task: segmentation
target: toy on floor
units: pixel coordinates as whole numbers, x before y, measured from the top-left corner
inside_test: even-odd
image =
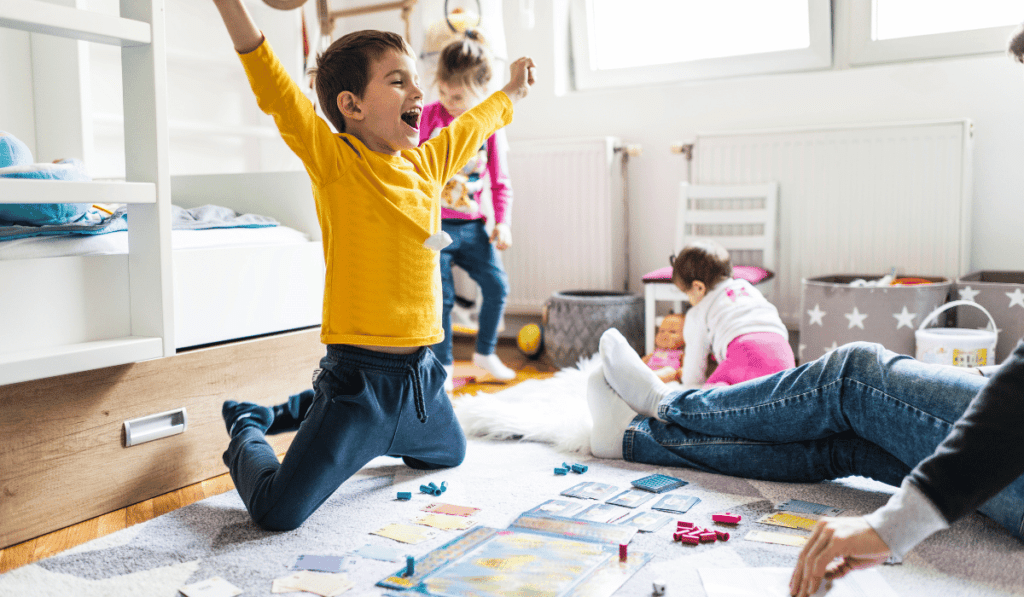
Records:
[[[521,352],[528,358],[535,359],[539,357],[543,349],[543,327],[535,323],[531,323],[521,327],[517,337],[517,344]]]
[[[688,482],[682,480],[674,477],[660,474],[654,474],[638,479],[631,482],[634,487],[655,493],[661,493],[667,491],[686,485]]]
[[[683,314],[670,313],[664,317],[656,333],[654,351],[641,359],[653,370],[663,382],[680,381],[683,360],[685,352],[685,342],[683,336],[683,329],[685,318]]]

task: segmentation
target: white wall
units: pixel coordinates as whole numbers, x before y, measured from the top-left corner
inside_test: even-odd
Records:
[[[538,65],[540,79],[530,97],[518,106],[515,121],[508,129],[509,140],[610,135],[644,146],[644,156],[630,160],[629,183],[631,195],[630,223],[631,289],[639,292],[641,273],[663,266],[672,243],[674,211],[678,183],[686,176],[685,158],[669,151],[670,144],[700,133],[822,125],[912,121],[932,119],[969,118],[974,122],[974,189],[972,269],[1024,269],[1024,196],[1024,67],[1003,55],[995,55],[806,73],[602,91],[560,93],[556,78],[564,56],[565,0],[536,2],[536,26],[530,30],[523,28],[517,1],[504,2],[505,31],[510,58],[529,54]],[[0,72],[0,130],[26,131],[25,119],[32,118],[32,101],[24,102],[29,74],[19,61],[6,58],[29,50],[17,33],[0,32],[0,54],[5,56]],[[405,32],[396,10],[337,22],[337,31],[373,27]],[[515,242],[529,242],[529,230],[516,230]],[[332,6],[343,7],[366,3],[332,0]],[[414,27],[424,22],[424,15],[413,12]],[[837,36],[842,44],[842,22],[838,22]],[[282,23],[284,14],[273,19]]]

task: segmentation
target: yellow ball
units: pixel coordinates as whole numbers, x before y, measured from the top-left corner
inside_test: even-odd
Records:
[[[528,357],[533,358],[538,356],[543,348],[543,329],[539,324],[531,323],[522,327],[518,334],[517,340],[519,349]]]

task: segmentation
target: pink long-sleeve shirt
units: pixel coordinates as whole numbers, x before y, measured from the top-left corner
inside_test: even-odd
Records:
[[[442,219],[478,219],[486,217],[481,211],[480,195],[485,183],[485,175],[490,181],[492,204],[496,223],[510,224],[511,214],[512,191],[507,170],[507,145],[503,130],[499,130],[490,137],[466,166],[447,183],[441,195]],[[424,106],[420,121],[420,144],[433,137],[446,127],[455,119],[439,101]]]

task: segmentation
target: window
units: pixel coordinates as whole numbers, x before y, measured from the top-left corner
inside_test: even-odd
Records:
[[[1007,40],[1014,28],[1024,17],[1020,0],[866,0],[847,2],[850,30],[850,64],[871,64],[956,56],[1004,51]]]
[[[827,68],[831,66],[831,13],[829,0],[714,0],[629,0],[571,0],[571,29],[575,86],[580,89],[717,78],[745,75]]]

